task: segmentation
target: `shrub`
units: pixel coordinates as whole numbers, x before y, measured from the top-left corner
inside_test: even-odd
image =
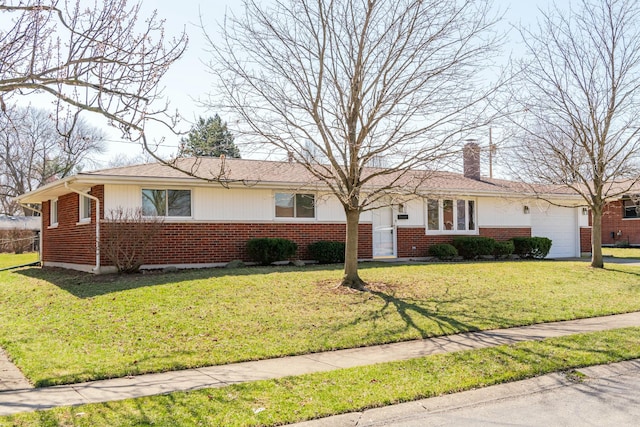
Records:
[[[317,260],[320,264],[339,263],[343,263],[345,258],[345,243],[337,241],[319,241],[309,245],[308,250],[309,254],[312,259]]]
[[[263,265],[268,265],[276,261],[280,261],[285,260],[293,256],[297,250],[297,244],[290,240],[282,238],[257,238],[251,239],[247,242],[247,251],[252,260],[256,261]]]
[[[444,243],[445,244],[435,244],[430,246],[428,250],[428,254],[439,259],[451,259],[458,256],[458,251],[453,245]]]
[[[496,241],[495,244],[493,253],[496,259],[501,258],[505,258],[511,255],[514,251],[514,243],[511,241]]]
[[[614,247],[619,248],[630,248],[631,246],[629,240],[622,240],[614,243]]]
[[[553,241],[545,237],[514,237],[512,240],[514,244],[514,253],[521,258],[528,259],[540,259],[544,258],[548,255]]]
[[[472,236],[458,236],[453,239],[453,245],[464,259],[474,259],[479,256],[492,255],[494,251],[495,241],[494,239],[486,237]]]
[[[127,210],[117,208],[110,211],[105,220],[100,243],[101,251],[116,268],[119,273],[137,273],[144,261],[145,256],[153,244],[156,237],[161,233],[164,221],[163,217],[148,217],[144,216],[141,209]]]

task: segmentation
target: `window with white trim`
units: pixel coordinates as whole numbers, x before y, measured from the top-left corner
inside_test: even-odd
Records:
[[[461,233],[474,234],[476,231],[476,209],[475,200],[467,199],[427,199],[426,208],[427,226],[425,231],[435,233]]]
[[[302,193],[275,193],[275,214],[276,218],[315,218],[315,198],[314,194]]]
[[[50,226],[57,226],[58,224],[58,199],[52,199],[50,202]]]
[[[142,189],[142,210],[143,216],[187,217],[191,217],[191,190],[161,189]]]
[[[86,196],[79,195],[80,200],[79,201],[79,222],[89,222],[91,219],[91,199]]]
[[[622,199],[623,207],[623,218],[627,219],[634,218],[640,218],[640,197],[636,196],[633,197],[627,196]]]

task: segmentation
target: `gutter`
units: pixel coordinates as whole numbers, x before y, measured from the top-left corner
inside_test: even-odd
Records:
[[[100,220],[100,200],[94,196],[70,187],[66,181],[64,184],[65,188],[69,190],[82,196],[87,197],[96,202],[96,228],[95,226],[96,234],[96,251],[95,256],[96,258],[95,263],[95,267],[91,270],[95,273],[99,273],[100,267]]]
[[[38,263],[42,263],[43,240],[43,215],[41,210],[32,207],[27,205],[27,204],[20,202],[18,202],[21,207],[27,209],[28,209],[39,214],[40,218],[40,227],[39,240]]]

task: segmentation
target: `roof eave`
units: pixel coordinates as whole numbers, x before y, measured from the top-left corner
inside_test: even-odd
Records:
[[[45,185],[35,190],[25,193],[14,198],[15,201],[21,204],[25,204],[42,203],[42,201],[49,200],[69,192],[69,190],[65,188],[65,183],[72,183],[77,180],[77,176],[70,176]]]

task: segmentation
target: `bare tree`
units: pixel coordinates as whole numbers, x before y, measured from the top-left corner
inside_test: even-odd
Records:
[[[640,181],[640,40],[640,4],[633,0],[582,0],[580,7],[561,11],[556,7],[543,14],[536,30],[520,30],[528,54],[519,64],[519,79],[514,91],[513,103],[520,111],[518,123],[522,141],[515,151],[518,160],[519,176],[545,183],[565,186],[580,194],[592,213],[592,267],[603,268],[601,244],[602,234],[601,221],[605,204],[610,200],[625,194]]]
[[[208,103],[210,108],[236,116],[245,127],[236,130],[237,134],[261,147],[270,147],[284,157],[301,164],[337,197],[344,209],[347,223],[344,285],[359,289],[365,288],[357,269],[358,226],[361,213],[390,203],[389,195],[413,193],[421,180],[409,177],[411,171],[437,168],[453,151],[457,152],[461,135],[477,126],[490,90],[479,86],[479,71],[487,66],[498,44],[493,28],[496,18],[489,8],[489,0],[442,1],[438,0],[323,0],[308,2],[281,0],[262,6],[252,0],[246,0],[244,15],[228,17],[222,30],[224,43],[218,45],[209,37],[212,59],[208,67],[220,84]],[[389,168],[371,168],[372,164],[384,157]]]
[[[129,7],[126,0],[106,0],[87,3],[79,0],[39,0],[21,1],[2,0],[0,4],[0,17],[4,25],[0,28],[0,109],[6,110],[9,98],[37,93],[50,95],[57,100],[57,113],[67,124],[66,132],[72,129],[80,111],[90,111],[104,116],[110,124],[119,128],[125,137],[146,142],[144,135],[145,123],[151,120],[158,121],[171,125],[166,103],[158,104],[161,99],[159,83],[169,66],[182,55],[188,40],[184,33],[177,39],[166,41],[162,21],[158,20],[155,13],[144,20],[140,19],[140,1]]]
[[[103,151],[104,133],[81,119],[73,119],[73,123],[56,121],[52,114],[42,109],[11,107],[6,112],[0,112],[0,203],[4,212],[15,214],[19,208],[12,200],[13,197],[38,188],[54,179],[64,178],[75,173],[85,165],[91,163],[90,156]],[[25,214],[30,215],[31,211],[26,209]],[[73,127],[67,132],[66,126]]]

